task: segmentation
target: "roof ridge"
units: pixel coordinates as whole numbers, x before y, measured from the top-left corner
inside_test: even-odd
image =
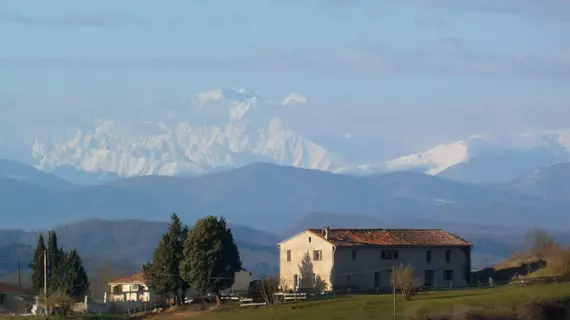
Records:
[[[378,231],[382,230],[387,231],[397,231],[395,230],[408,231],[412,230],[419,231],[445,231],[445,229],[439,228],[329,228],[329,230],[369,230]],[[322,228],[309,228],[306,230],[315,231],[322,230]]]

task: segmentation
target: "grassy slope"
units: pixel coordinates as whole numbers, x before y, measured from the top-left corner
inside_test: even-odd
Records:
[[[392,296],[387,295],[379,296],[359,296],[326,300],[283,305],[276,308],[237,309],[229,309],[225,311],[213,312],[207,312],[192,318],[202,320],[223,320],[227,319],[236,320],[245,319],[249,320],[282,319],[294,319],[298,320],[307,319],[392,319]],[[416,297],[411,301],[405,302],[398,296],[397,303],[398,319],[404,319],[408,316],[414,316],[418,315],[446,313],[467,307],[483,307],[487,308],[514,305],[534,299],[555,300],[570,297],[570,284],[557,284],[523,287],[461,291],[426,294]]]

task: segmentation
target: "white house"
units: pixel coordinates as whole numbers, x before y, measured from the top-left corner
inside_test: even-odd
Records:
[[[110,295],[105,294],[105,302],[125,302],[129,301],[136,302],[145,302],[154,301],[156,297],[154,293],[147,285],[142,272],[140,272],[132,275],[114,280],[108,283]],[[245,270],[236,273],[235,276],[234,283],[231,288],[224,291],[247,291],[251,280],[251,273]],[[193,292],[190,288],[186,293],[187,297],[193,296]]]
[[[152,292],[146,284],[143,273],[139,271],[139,273],[113,280],[114,281],[108,283],[110,295],[105,294],[105,302],[117,302],[136,301],[147,302],[154,298]]]

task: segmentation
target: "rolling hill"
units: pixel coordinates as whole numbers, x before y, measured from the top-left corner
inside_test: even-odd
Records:
[[[503,186],[504,189],[514,190],[521,193],[535,196],[550,200],[559,201],[570,202],[570,163],[561,163],[555,165],[539,168],[528,173],[518,178]]]
[[[120,270],[127,272],[134,272],[140,270],[141,265],[149,260],[161,236],[167,229],[167,222],[160,222],[133,220],[112,221],[97,219],[91,219],[55,228],[60,244],[64,248],[76,248],[81,255],[88,271],[94,272],[104,264],[110,262]],[[275,246],[280,240],[279,236],[266,232],[239,225],[231,224],[231,228],[246,268],[259,276],[275,272],[277,252]],[[38,232],[27,232],[19,230],[0,230],[0,249],[2,253],[0,260],[0,276],[17,270],[17,263],[20,259],[22,269],[26,270],[36,244]]]
[[[225,216],[233,226],[237,241],[247,266],[260,273],[272,272],[276,267],[276,243],[301,229],[326,225],[352,227],[444,228],[462,235],[476,243],[476,252],[483,266],[505,257],[518,243],[528,226],[564,231],[570,220],[564,186],[558,188],[565,180],[566,165],[544,168],[509,184],[495,185],[471,185],[413,172],[397,172],[368,176],[350,176],[321,171],[259,163],[239,168],[195,177],[143,176],[119,180],[107,184],[92,186],[62,185],[59,180],[40,174],[38,180],[0,177],[0,216],[5,230],[0,232],[0,244],[8,253],[15,244],[24,245],[8,254],[0,270],[8,271],[16,265],[12,258],[35,244],[36,231],[56,226],[63,243],[71,244],[81,252],[87,264],[93,267],[105,260],[120,260],[124,269],[132,269],[148,259],[166,224],[169,214],[175,210],[188,225],[206,215]]]
[[[0,179],[1,216],[5,217],[4,228],[37,229],[94,218],[115,220],[136,219],[165,221],[171,212],[176,211],[187,221],[193,221],[205,215],[223,215],[231,222],[237,221],[253,228],[275,232],[307,213],[323,212],[366,215],[390,221],[414,222],[420,219],[434,222],[481,223],[488,225],[523,226],[531,224],[548,228],[560,228],[563,222],[570,222],[570,217],[565,214],[569,204],[509,190],[459,183],[419,173],[409,172],[396,172],[371,176],[348,176],[321,171],[259,163],[235,169],[196,177],[144,176],[120,180],[104,185],[77,187],[66,189],[49,189],[17,180]]]
[[[8,179],[15,180],[44,188],[60,190],[63,189],[68,189],[75,186],[71,183],[55,175],[44,172],[26,164],[6,159],[0,159],[0,179]]]

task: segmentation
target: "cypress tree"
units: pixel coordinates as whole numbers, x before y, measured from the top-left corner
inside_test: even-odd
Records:
[[[185,293],[189,286],[187,282],[181,277],[180,266],[183,259],[183,249],[185,240],[187,236],[188,230],[187,226],[183,226],[179,217],[174,212],[171,217],[171,220],[168,231],[170,242],[174,256],[171,267],[171,271],[174,277],[174,285],[172,289],[177,293],[178,302],[183,304]]]
[[[32,270],[31,281],[32,281],[32,285],[34,289],[39,290],[43,289],[44,285],[44,252],[46,248],[44,240],[42,233],[38,237],[37,245],[33,255],[33,259],[29,266]]]
[[[198,221],[195,227],[189,231],[188,235],[184,244],[184,259],[181,265],[181,272],[183,279],[187,281],[192,288],[204,294],[211,293],[215,293],[217,304],[221,304],[220,291],[224,289],[229,288],[233,285],[235,274],[242,269],[242,265],[238,249],[233,238],[232,231],[228,228],[224,218],[218,219],[213,216],[209,216]]]
[[[48,286],[51,286],[51,282],[55,280],[53,275],[57,274],[57,269],[65,256],[65,255],[62,249],[58,247],[58,241],[57,236],[54,230],[50,230],[48,234],[48,243],[47,247],[48,255]]]

